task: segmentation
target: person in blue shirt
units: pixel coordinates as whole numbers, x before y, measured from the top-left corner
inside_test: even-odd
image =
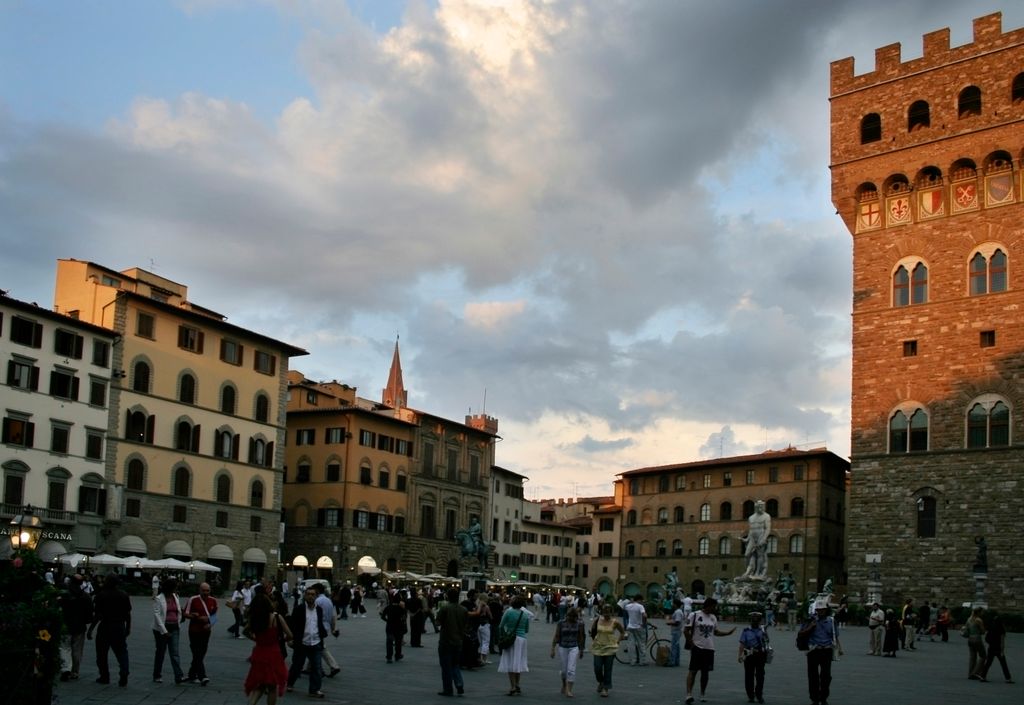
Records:
[[[738,659],[744,666],[744,675],[745,689],[750,702],[764,703],[763,693],[765,676],[765,669],[769,640],[766,630],[761,626],[762,616],[760,612],[754,611],[749,614],[750,626],[745,628],[740,635]]]
[[[843,654],[834,619],[829,614],[830,609],[827,599],[822,598],[814,603],[815,614],[800,631],[801,635],[808,636],[807,666],[809,693],[813,705],[826,705],[830,690],[831,676],[831,665],[833,658],[833,648],[837,651],[839,656]]]

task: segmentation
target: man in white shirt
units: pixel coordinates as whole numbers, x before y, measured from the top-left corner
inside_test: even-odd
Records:
[[[881,655],[884,632],[885,613],[881,608],[878,602],[872,604],[872,610],[869,615],[868,621],[869,631],[869,650],[868,655]]]
[[[316,603],[316,592],[313,587],[309,587],[304,594],[303,602],[298,605],[291,616],[291,628],[293,635],[294,654],[288,676],[288,691],[292,690],[303,669],[306,660],[310,660],[309,679],[309,696],[320,699],[326,697],[321,690],[322,682],[321,659],[324,639],[328,633],[323,623],[323,612]]]
[[[693,611],[693,598],[689,595],[685,595],[682,600],[683,610],[685,620],[689,622],[689,618]]]
[[[337,638],[339,632],[337,624],[337,616],[336,611],[330,598],[326,593],[326,589],[323,583],[315,583],[315,587],[317,594],[315,604],[320,607],[323,615],[324,625],[325,630],[332,634]],[[330,670],[326,676],[331,678],[335,677],[341,670],[337,662],[329,650],[325,640],[322,654],[323,658]]]
[[[635,660],[633,665],[642,666],[648,665],[645,654],[646,648],[646,633],[647,615],[639,593],[633,595],[631,601],[625,605],[625,624],[627,633],[631,639],[631,647],[635,652]]]

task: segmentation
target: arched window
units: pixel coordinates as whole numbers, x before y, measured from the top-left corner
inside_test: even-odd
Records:
[[[684,523],[684,508],[681,506],[675,506],[673,514],[675,524],[676,523]]]
[[[236,392],[233,386],[229,385],[225,385],[221,392],[221,404],[220,408],[222,413],[234,415],[236,410]]]
[[[179,401],[188,404],[194,404],[196,397],[196,379],[190,374],[186,373],[181,376],[179,383]]]
[[[151,369],[148,363],[144,361],[139,361],[134,364],[133,370],[132,389],[137,392],[148,393],[150,389]]]
[[[1003,402],[996,399],[976,402],[968,411],[968,421],[967,448],[1005,447],[1009,445],[1009,407]]]
[[[709,555],[710,547],[710,541],[708,537],[704,536],[699,539],[698,544],[698,554],[703,556],[704,555]]]
[[[804,501],[801,497],[796,497],[791,500],[790,516],[795,517],[800,517],[804,516]]]
[[[913,132],[930,126],[930,110],[929,105],[926,101],[920,100],[913,103],[908,110],[908,132]]]
[[[625,553],[626,557],[636,557],[636,546],[634,542],[628,541],[625,545]]]
[[[637,522],[637,514],[635,510],[632,509],[627,512],[626,523],[629,526],[635,526]]]
[[[720,508],[720,520],[727,521],[732,519],[732,506],[730,502],[726,501],[721,503]]]
[[[731,551],[731,542],[729,536],[722,536],[719,540],[718,547],[718,551],[719,555],[730,555]]]
[[[1024,72],[1016,75],[1012,82],[1011,99],[1013,103],[1024,101]]]
[[[137,458],[133,458],[128,462],[125,481],[126,488],[130,490],[144,490],[145,476],[143,461]]]
[[[237,436],[232,433],[231,429],[221,429],[215,433],[215,439],[214,456],[227,459],[237,459]]]
[[[937,504],[934,497],[926,496],[917,498],[917,538],[934,538],[936,535],[936,512]]]
[[[778,551],[778,537],[773,534],[768,536],[766,543],[767,549],[767,553],[772,554],[776,554]]]
[[[896,411],[890,419],[889,427],[890,453],[903,453],[913,451],[925,451],[928,447],[928,416],[924,409],[918,408],[911,413],[909,419],[903,410]]]
[[[778,509],[778,501],[774,499],[767,500],[765,510],[767,514],[773,518],[777,518],[779,514]]]
[[[1005,291],[1007,280],[1006,274],[1007,268],[1007,259],[1005,253],[1000,249],[996,249],[988,259],[982,252],[975,253],[969,263],[969,290],[971,296],[983,295],[987,293],[995,293]]]
[[[798,534],[793,534],[789,540],[789,554],[802,554],[804,551],[804,539],[802,535]]]
[[[183,419],[178,422],[175,431],[175,450],[192,451],[193,429],[193,425],[187,420]]]
[[[755,512],[755,504],[753,500],[746,500],[743,505],[743,517],[748,517]]]
[[[907,266],[902,263],[898,266],[893,276],[893,307],[901,307],[916,304],[922,304],[927,302],[928,294],[928,268],[922,261],[913,266],[912,271],[908,271]]]
[[[673,556],[683,556],[683,545],[681,539],[674,539],[672,546],[672,552]]]
[[[860,129],[861,144],[865,144],[881,140],[882,134],[882,124],[880,115],[877,113],[869,113],[862,118]]]
[[[127,417],[125,439],[142,443],[153,443],[153,432],[155,424],[155,417],[147,415],[145,411],[139,410],[129,411]]]
[[[973,116],[981,115],[982,109],[982,96],[980,88],[976,86],[969,86],[960,92],[958,100],[958,117],[962,119]]]
[[[173,495],[181,497],[190,497],[190,473],[187,467],[180,466],[174,470],[173,477]]]
[[[217,502],[224,503],[231,503],[231,482],[230,477],[226,474],[222,473],[217,477],[215,491],[215,497]]]
[[[711,521],[711,508],[709,503],[705,503],[701,505],[700,512],[700,521]]]
[[[253,481],[250,490],[250,496],[249,501],[250,507],[257,508],[263,508],[264,502],[264,485],[262,481],[257,479]]]
[[[667,544],[665,540],[657,540],[655,550],[657,557],[663,557],[667,555]]]
[[[669,516],[667,507],[662,507],[658,509],[658,523],[661,524],[668,523],[668,518]]]
[[[265,395],[261,393],[256,396],[254,407],[254,417],[256,421],[263,422],[267,422],[269,418],[269,398]]]
[[[266,451],[267,443],[261,438],[254,438],[252,441],[252,454],[250,459],[250,463],[262,466],[266,466]]]

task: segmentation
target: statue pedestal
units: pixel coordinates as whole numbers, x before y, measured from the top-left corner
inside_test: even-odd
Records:
[[[973,576],[975,583],[975,594],[974,599],[972,602],[972,607],[981,607],[987,609],[988,606],[985,597],[985,588],[988,578],[987,573],[981,573],[975,572]]]

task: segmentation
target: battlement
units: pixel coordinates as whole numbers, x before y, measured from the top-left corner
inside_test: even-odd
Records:
[[[973,42],[954,48],[950,48],[950,29],[945,28],[923,35],[923,57],[903,62],[901,56],[901,43],[896,43],[875,49],[875,71],[856,76],[853,56],[831,62],[831,96],[840,95],[980,56],[1011,47],[1024,44],[1024,28],[1016,29],[1006,33],[1002,32],[1002,12],[996,12],[973,20]]]

